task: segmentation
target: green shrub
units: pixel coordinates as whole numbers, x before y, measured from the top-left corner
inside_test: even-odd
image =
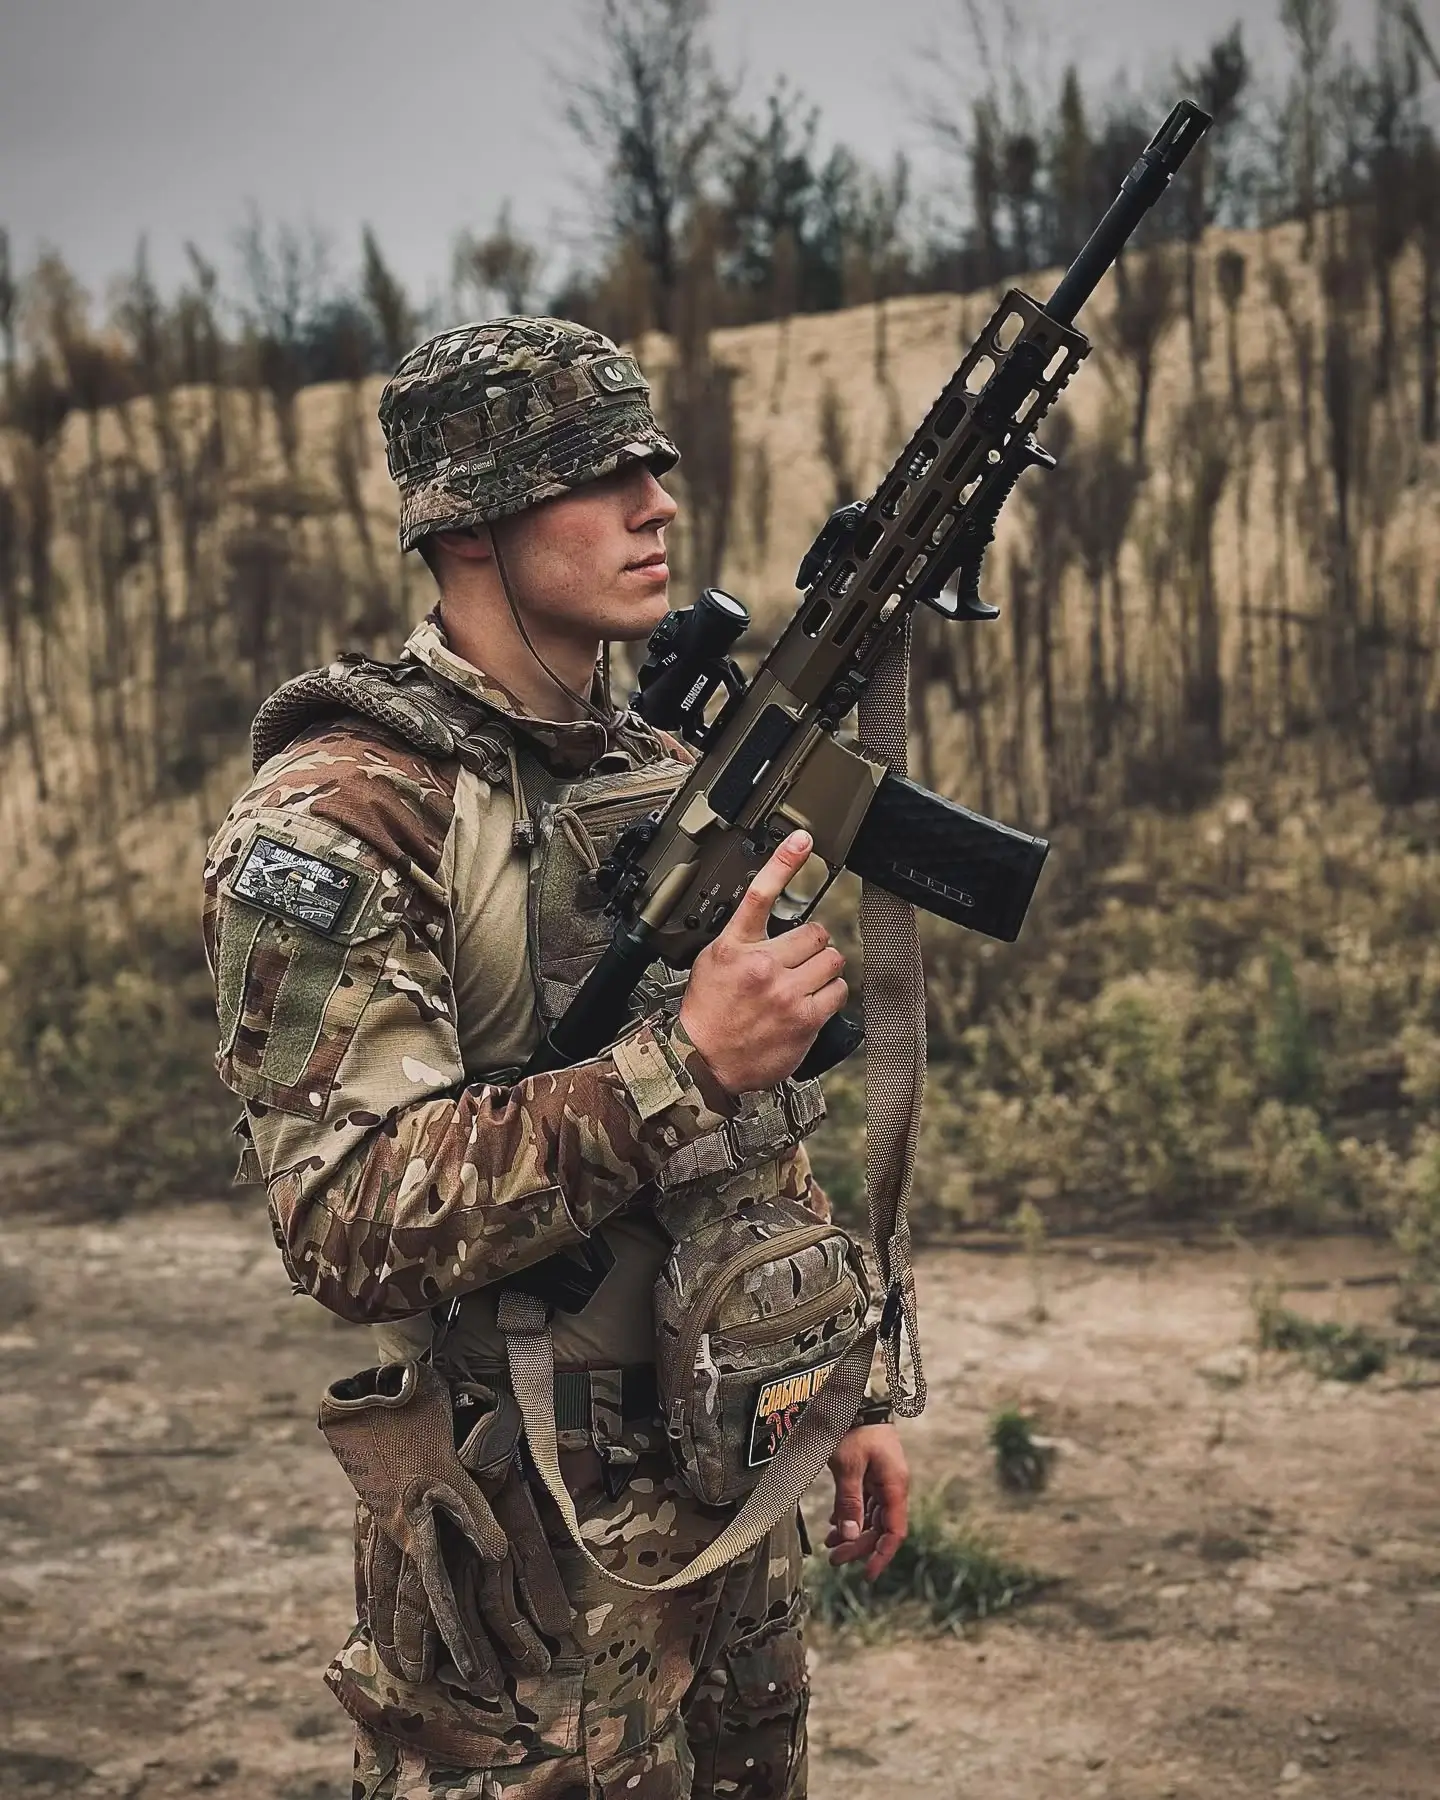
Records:
[[[917,1236],[1009,1220],[1026,1201],[1044,1210],[1053,1232],[1208,1215],[1308,1230],[1364,1224],[1392,1229],[1418,1270],[1440,1228],[1428,1218],[1432,1185],[1414,1148],[1440,1121],[1440,953],[1432,923],[1440,914],[1440,856],[1424,818],[1384,813],[1361,790],[1333,792],[1321,809],[1302,775],[1236,768],[1230,774],[1245,787],[1197,814],[1174,818],[1137,808],[1108,822],[1099,853],[1086,832],[1058,829],[1051,863],[1067,880],[1043,887],[1017,944],[999,945],[924,920],[931,1055],[911,1214]],[[816,1142],[817,1164],[849,1224],[863,1221],[860,1058],[826,1084],[843,1099]]]
[[[1300,1107],[1319,1098],[1322,1073],[1321,1057],[1290,955],[1282,948],[1274,945],[1269,954],[1267,1001],[1256,1046],[1256,1064],[1271,1093],[1282,1102]]]
[[[1039,1492],[1046,1486],[1049,1472],[1050,1454],[1034,1439],[1032,1422],[1015,1407],[999,1410],[990,1421],[988,1435],[994,1458],[996,1477],[1002,1487],[1012,1492]]]
[[[239,1108],[212,1073],[216,1017],[196,919],[178,915],[147,918],[125,935],[104,930],[95,916],[76,903],[23,914],[7,925],[0,973],[0,1122],[16,1136],[49,1136],[69,1142],[76,1152],[74,1163],[52,1179],[64,1183],[69,1208],[114,1211],[133,1205],[217,1193],[227,1184],[234,1157],[228,1126]]]
[[[1398,1316],[1406,1323],[1432,1329],[1440,1324],[1440,1132],[1427,1126],[1418,1133],[1413,1150],[1386,1198],[1386,1210],[1392,1234],[1406,1263]]]
[[[863,1227],[866,1219],[864,1169],[863,1052],[825,1078],[826,1120],[820,1131],[807,1142],[815,1176],[831,1201],[836,1218],[851,1227]]]
[[[1269,1100],[1262,1103],[1251,1120],[1247,1193],[1256,1210],[1303,1229],[1317,1229],[1337,1223],[1351,1191],[1342,1157],[1312,1108]]]
[[[1284,1306],[1273,1287],[1259,1290],[1253,1300],[1261,1348],[1295,1354],[1319,1378],[1358,1384],[1388,1366],[1390,1346],[1366,1327],[1329,1320],[1313,1320]]]

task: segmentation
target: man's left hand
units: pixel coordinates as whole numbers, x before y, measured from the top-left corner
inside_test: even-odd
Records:
[[[907,1534],[909,1471],[901,1439],[893,1424],[854,1427],[839,1443],[830,1465],[835,1481],[835,1503],[826,1540],[830,1563],[836,1566],[865,1559],[864,1576],[873,1582],[890,1563]]]

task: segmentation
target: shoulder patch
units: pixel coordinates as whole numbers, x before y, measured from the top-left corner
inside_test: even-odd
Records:
[[[268,911],[328,935],[333,932],[356,886],[357,877],[354,871],[305,853],[258,833],[230,884],[232,894]]]

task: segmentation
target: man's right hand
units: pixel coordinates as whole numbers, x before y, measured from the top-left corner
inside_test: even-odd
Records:
[[[754,878],[720,935],[696,958],[680,1011],[680,1023],[719,1081],[732,1094],[771,1087],[794,1072],[825,1022],[844,1006],[849,990],[841,975],[845,961],[822,924],[810,922],[771,938],[767,932],[772,907],[810,855],[812,839],[803,831],[788,836]]]

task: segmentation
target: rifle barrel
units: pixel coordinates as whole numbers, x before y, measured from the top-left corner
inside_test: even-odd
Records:
[[[1212,117],[1188,99],[1178,103],[1126,177],[1119,193],[1046,304],[1046,311],[1060,323],[1071,325],[1144,217],[1168,187],[1171,180],[1212,123]]]

